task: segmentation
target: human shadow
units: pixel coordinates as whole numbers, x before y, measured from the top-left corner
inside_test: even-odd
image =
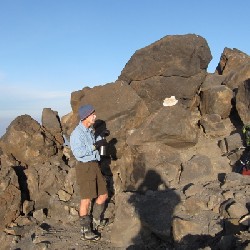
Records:
[[[155,170],[149,169],[151,170],[146,171],[145,177],[143,181],[136,191],[137,192],[132,193],[128,201],[128,202],[134,206],[136,213],[140,221],[140,230],[136,236],[132,240],[133,244],[132,244],[126,248],[130,250],[135,249],[158,249],[162,247],[169,246],[167,247],[173,246],[172,235],[172,223],[173,213],[176,206],[180,201],[179,195],[173,190],[168,188],[166,184],[159,174]]]
[[[116,160],[117,158],[116,153],[117,153],[115,145],[116,145],[117,141],[116,137],[109,140],[108,139],[109,135],[105,137],[105,138],[107,142],[106,149],[106,153],[105,155],[101,155],[101,160],[100,162],[101,170],[106,179],[108,192],[109,196],[109,199],[113,196],[114,192],[113,176],[111,168],[111,164],[112,160]],[[97,120],[96,120],[93,126],[95,130],[95,135],[96,137],[102,134],[104,130],[105,131],[109,129],[107,127],[105,121],[99,119]],[[112,131],[111,134],[112,136]]]
[[[235,249],[237,239],[236,235],[242,230],[242,226],[235,226],[228,220],[222,219],[218,222],[223,229],[215,235],[205,234],[188,234],[184,236],[178,241],[174,241],[174,235],[180,231],[173,231],[174,219],[181,219],[173,212],[181,201],[179,194],[175,190],[168,187],[165,182],[157,171],[151,169],[146,171],[143,181],[133,193],[132,191],[127,203],[131,204],[134,208],[135,214],[130,218],[134,221],[135,219],[139,221],[140,225],[138,226],[139,230],[132,239],[132,243],[126,249],[130,250],[155,249],[195,250],[207,248],[214,250],[221,249]],[[134,225],[132,221],[131,230],[132,232]],[[179,224],[180,227],[183,224]],[[176,225],[178,228],[178,223]]]

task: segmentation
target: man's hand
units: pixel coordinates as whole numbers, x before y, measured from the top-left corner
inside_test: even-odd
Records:
[[[94,145],[95,149],[99,149],[102,145],[103,146],[107,145],[107,143],[106,139],[102,139],[98,141],[96,141]]]

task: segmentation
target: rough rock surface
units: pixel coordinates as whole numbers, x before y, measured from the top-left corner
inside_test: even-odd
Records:
[[[6,133],[0,140],[0,215],[1,229],[0,233],[1,249],[151,249],[248,249],[250,245],[249,224],[241,222],[250,214],[250,176],[241,175],[240,162],[247,154],[241,129],[244,122],[249,124],[249,56],[240,51],[226,48],[223,52],[215,74],[209,74],[205,71],[212,57],[206,40],[195,34],[167,36],[152,44],[135,52],[115,82],[92,88],[86,88],[73,92],[71,96],[72,112],[60,119],[57,112],[47,108],[43,110],[41,125],[28,115],[17,117],[9,126]],[[95,107],[98,119],[94,127],[97,133],[106,128],[112,132],[107,138],[108,144],[108,155],[102,158],[101,167],[106,178],[109,194],[105,216],[110,222],[101,232],[100,242],[92,243],[81,240],[78,214],[79,206],[78,188],[75,182],[75,160],[68,146],[64,144],[63,133],[67,139],[79,120],[77,112],[79,106],[89,103]],[[173,96],[176,105],[165,106],[164,101]]]

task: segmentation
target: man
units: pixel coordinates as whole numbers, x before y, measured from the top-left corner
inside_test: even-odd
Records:
[[[94,107],[91,105],[84,105],[79,108],[79,113],[80,121],[70,136],[70,144],[72,152],[78,162],[76,166],[76,176],[79,187],[81,199],[79,213],[82,230],[82,239],[89,240],[97,240],[101,237],[92,230],[91,225],[95,229],[102,224],[101,215],[104,209],[105,203],[108,197],[105,179],[101,172],[99,164],[100,156],[98,149],[106,143],[106,140],[99,137],[95,138],[94,132],[91,126],[95,123],[96,116]],[[96,199],[93,208],[93,224],[89,214],[91,202],[95,197]]]

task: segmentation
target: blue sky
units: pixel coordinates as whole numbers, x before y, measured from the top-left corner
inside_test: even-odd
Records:
[[[148,45],[167,35],[178,35],[192,33],[202,36],[207,40],[213,57],[208,69],[209,72],[214,72],[224,48],[236,48],[250,55],[249,1],[211,1],[179,0],[172,1],[162,0],[71,0],[10,0],[6,1],[0,0],[0,94],[0,136],[5,133],[5,129],[9,122],[19,115],[26,114],[30,115],[35,119],[40,120],[43,108],[50,108],[59,112],[60,117],[70,112],[70,94],[87,86],[91,87],[108,83],[116,80],[127,62],[135,51]]]

